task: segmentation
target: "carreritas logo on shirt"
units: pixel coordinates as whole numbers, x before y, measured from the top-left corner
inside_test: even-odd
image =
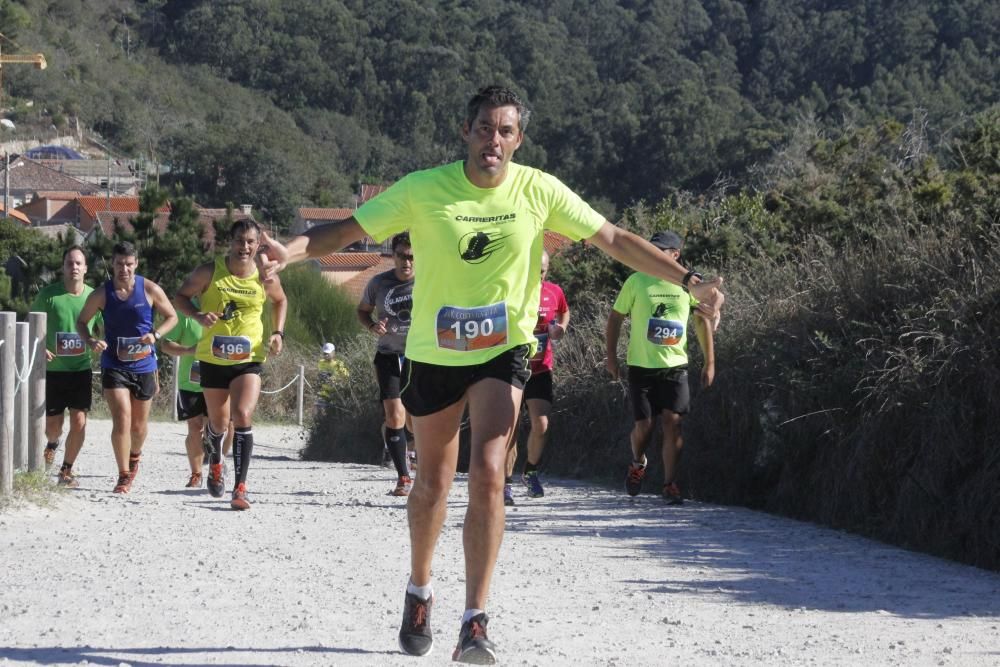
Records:
[[[514,221],[516,218],[516,213],[503,214],[503,215],[483,217],[459,215],[455,218],[457,222],[482,223],[504,223]]]

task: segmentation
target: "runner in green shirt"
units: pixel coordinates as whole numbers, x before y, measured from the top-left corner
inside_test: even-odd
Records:
[[[58,484],[72,488],[79,485],[72,468],[84,443],[87,415],[92,405],[92,358],[90,349],[76,332],[76,319],[93,288],[83,283],[87,270],[86,254],[81,246],[72,246],[63,253],[62,280],[42,289],[31,304],[30,310],[47,313],[46,351],[46,432],[47,444],[44,455],[47,466],[53,464],[63,426],[65,411],[69,410],[70,422],[65,444],[64,459],[58,475]],[[102,321],[99,313],[87,323],[92,332]]]
[[[683,288],[662,279],[639,272],[631,275],[624,284],[609,314],[606,332],[607,369],[615,380],[619,377],[617,352],[620,329],[625,317],[632,318],[627,355],[629,388],[633,407],[634,425],[630,438],[633,458],[625,480],[627,493],[632,496],[639,494],[646,471],[646,450],[649,446],[656,418],[660,417],[662,424],[661,450],[665,479],[661,494],[669,504],[675,505],[684,502],[676,478],[682,443],[681,421],[691,405],[688,381],[687,329],[691,311],[699,302]],[[702,371],[702,387],[712,385],[715,371],[713,330],[715,322],[694,316],[695,330],[705,361]],[[679,260],[683,240],[674,231],[661,231],[653,235],[650,242],[675,260]]]
[[[462,134],[468,152],[465,160],[410,174],[357,210],[352,218],[312,228],[284,246],[264,235],[265,254],[260,260],[266,279],[289,263],[326,255],[370,235],[380,240],[409,228],[412,247],[426,269],[414,285],[412,318],[406,344],[402,401],[413,419],[420,473],[415,480],[407,504],[411,545],[410,574],[398,642],[404,652],[420,656],[431,650],[431,564],[447,512],[447,496],[456,471],[460,426],[467,406],[471,423],[471,453],[469,473],[469,502],[463,529],[466,569],[466,600],[454,660],[488,664],[496,660],[496,648],[487,636],[486,600],[504,529],[503,483],[506,447],[513,430],[536,343],[533,331],[537,319],[544,231],[550,229],[575,240],[584,239],[629,266],[689,287],[703,301],[712,301],[722,280],[702,281],[642,238],[612,225],[552,175],[510,161],[522,142],[530,112],[518,95],[509,89],[493,86],[481,89],[468,103]]]
[[[194,356],[203,331],[202,326],[192,318],[178,311],[178,324],[164,336],[161,342],[161,349],[166,353],[177,358],[178,391],[176,397],[178,420],[187,422],[187,432],[185,443],[191,473],[185,488],[201,488],[203,480],[202,467],[205,461],[203,443],[205,421],[207,417],[207,409],[200,381],[200,363]],[[233,428],[227,430],[223,452],[228,456],[233,438]]]

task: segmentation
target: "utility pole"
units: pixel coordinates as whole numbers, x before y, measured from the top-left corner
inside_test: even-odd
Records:
[[[9,152],[5,151],[4,157],[5,161],[4,178],[4,196],[3,200],[4,212],[4,217],[9,217],[9,188],[10,180],[9,176],[10,172],[10,165]]]

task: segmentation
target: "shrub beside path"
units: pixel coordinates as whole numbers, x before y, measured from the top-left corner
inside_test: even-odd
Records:
[[[461,531],[466,495],[464,476],[457,478],[436,562],[435,649],[426,660],[404,657],[395,646],[408,560],[404,500],[385,495],[394,482],[390,471],[376,467],[299,461],[302,433],[294,427],[255,426],[256,448],[249,481],[253,510],[238,514],[203,491],[187,490],[182,424],[152,423],[142,467],[131,494],[115,497],[109,421],[93,420],[78,465],[82,488],[61,496],[52,508],[20,507],[0,515],[0,664],[183,665],[434,665],[449,661],[463,604]],[[653,495],[629,499],[619,492],[549,478],[546,498],[531,500],[520,495],[507,517],[508,528],[493,584],[490,631],[505,665],[811,664],[992,665],[1000,662],[1000,575],[909,552],[843,533],[746,510],[691,502],[681,507],[665,507]]]

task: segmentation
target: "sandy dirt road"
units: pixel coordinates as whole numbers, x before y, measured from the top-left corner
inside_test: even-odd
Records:
[[[124,497],[111,495],[115,477],[107,421],[93,421],[77,468],[83,484],[51,508],[21,507],[0,516],[0,665],[433,665],[449,662],[464,601],[461,529],[466,497],[464,477],[457,478],[435,566],[434,651],[422,660],[401,655],[396,644],[408,559],[404,499],[387,496],[393,475],[380,467],[300,461],[301,433],[293,427],[258,426],[250,484],[252,511],[237,514],[204,491],[187,490],[182,425],[154,423],[134,492]],[[838,532],[746,510],[690,502],[682,507],[665,507],[654,495],[630,499],[621,492],[548,478],[546,498],[529,500],[521,492],[507,516],[507,531],[490,598],[491,634],[504,665],[1000,665],[1000,575],[913,553]]]

